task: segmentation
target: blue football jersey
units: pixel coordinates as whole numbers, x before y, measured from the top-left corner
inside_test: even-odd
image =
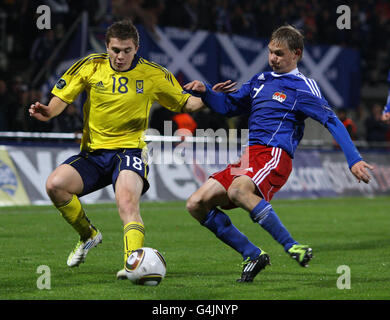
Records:
[[[317,84],[314,80],[307,78],[296,69],[291,72],[284,74],[277,74],[273,72],[264,72],[256,74],[251,80],[243,84],[241,88],[234,93],[227,95],[225,102],[229,111],[226,115],[235,115],[249,113],[249,119],[248,125],[249,133],[249,145],[259,144],[281,148],[284,150],[293,158],[295,150],[303,136],[305,124],[304,120],[309,117],[319,122],[324,125],[332,118],[338,118],[322,95],[320,90]]]

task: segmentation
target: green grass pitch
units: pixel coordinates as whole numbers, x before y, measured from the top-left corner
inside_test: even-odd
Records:
[[[122,265],[123,228],[114,204],[85,205],[87,215],[103,233],[103,243],[89,252],[86,262],[79,267],[70,269],[66,265],[67,256],[77,241],[77,236],[52,206],[0,207],[0,300],[51,299],[150,300],[271,300],[310,299],[321,300],[390,299],[390,197],[353,198],[306,200],[276,200],[272,202],[274,209],[297,241],[312,246],[315,257],[308,268],[302,268],[284,252],[282,248],[257,224],[252,223],[246,212],[236,209],[228,212],[235,225],[248,236],[250,240],[270,254],[272,264],[260,273],[253,283],[243,284],[235,282],[241,271],[241,257],[229,247],[217,240],[214,235],[190,217],[186,211],[184,202],[142,203],[141,209],[146,228],[145,246],[154,247],[162,252],[167,262],[167,275],[158,287],[144,287],[134,285],[128,281],[119,281],[114,277]],[[41,275],[37,270],[42,264],[50,268],[50,289],[39,289],[36,282]],[[338,277],[346,276],[346,272],[337,273],[338,266],[348,266],[350,273],[350,289],[339,289],[336,283],[347,283]]]

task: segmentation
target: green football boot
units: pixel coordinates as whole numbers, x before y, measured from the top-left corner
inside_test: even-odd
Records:
[[[313,257],[312,250],[309,246],[305,245],[294,244],[288,251],[287,251],[290,256],[294,259],[303,267],[308,267],[309,260],[310,261]]]

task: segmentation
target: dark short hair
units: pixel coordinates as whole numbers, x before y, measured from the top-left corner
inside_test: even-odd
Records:
[[[134,25],[131,20],[127,19],[123,19],[125,20],[118,21],[114,23],[110,26],[108,28],[105,37],[106,44],[108,44],[109,43],[111,38],[117,38],[121,40],[123,40],[132,39],[137,47],[139,46],[139,34],[137,29]]]
[[[290,51],[295,51],[299,48],[303,54],[304,44],[304,37],[300,31],[296,28],[290,25],[286,25],[280,27],[273,31],[272,35],[271,36],[270,41],[273,41],[277,43],[286,43]],[[302,53],[301,56],[302,58]]]

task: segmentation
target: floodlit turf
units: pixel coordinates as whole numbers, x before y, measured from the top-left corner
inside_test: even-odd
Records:
[[[71,269],[66,266],[66,258],[78,239],[76,235],[52,206],[0,207],[0,299],[91,299],[194,300],[328,299],[390,299],[390,197],[373,198],[323,199],[317,200],[273,200],[273,207],[297,241],[312,246],[315,257],[308,268],[302,268],[285,253],[282,248],[259,226],[251,222],[247,213],[238,209],[229,211],[232,220],[252,241],[270,254],[272,264],[257,276],[254,282],[249,284],[235,283],[241,272],[241,257],[193,219],[185,210],[185,202],[142,203],[141,208],[146,228],[145,246],[155,247],[162,252],[167,262],[167,276],[158,287],[145,287],[133,285],[128,281],[117,281],[115,275],[122,265],[123,230],[114,204],[86,205],[87,215],[103,233],[103,244],[89,252],[86,262],[79,267]],[[50,270],[50,289],[39,289],[36,283],[41,274],[36,271],[40,265],[48,266]],[[336,272],[339,266],[348,266],[351,277],[351,288],[342,290],[337,287],[337,279],[348,274]],[[340,283],[347,284],[341,278]]]

